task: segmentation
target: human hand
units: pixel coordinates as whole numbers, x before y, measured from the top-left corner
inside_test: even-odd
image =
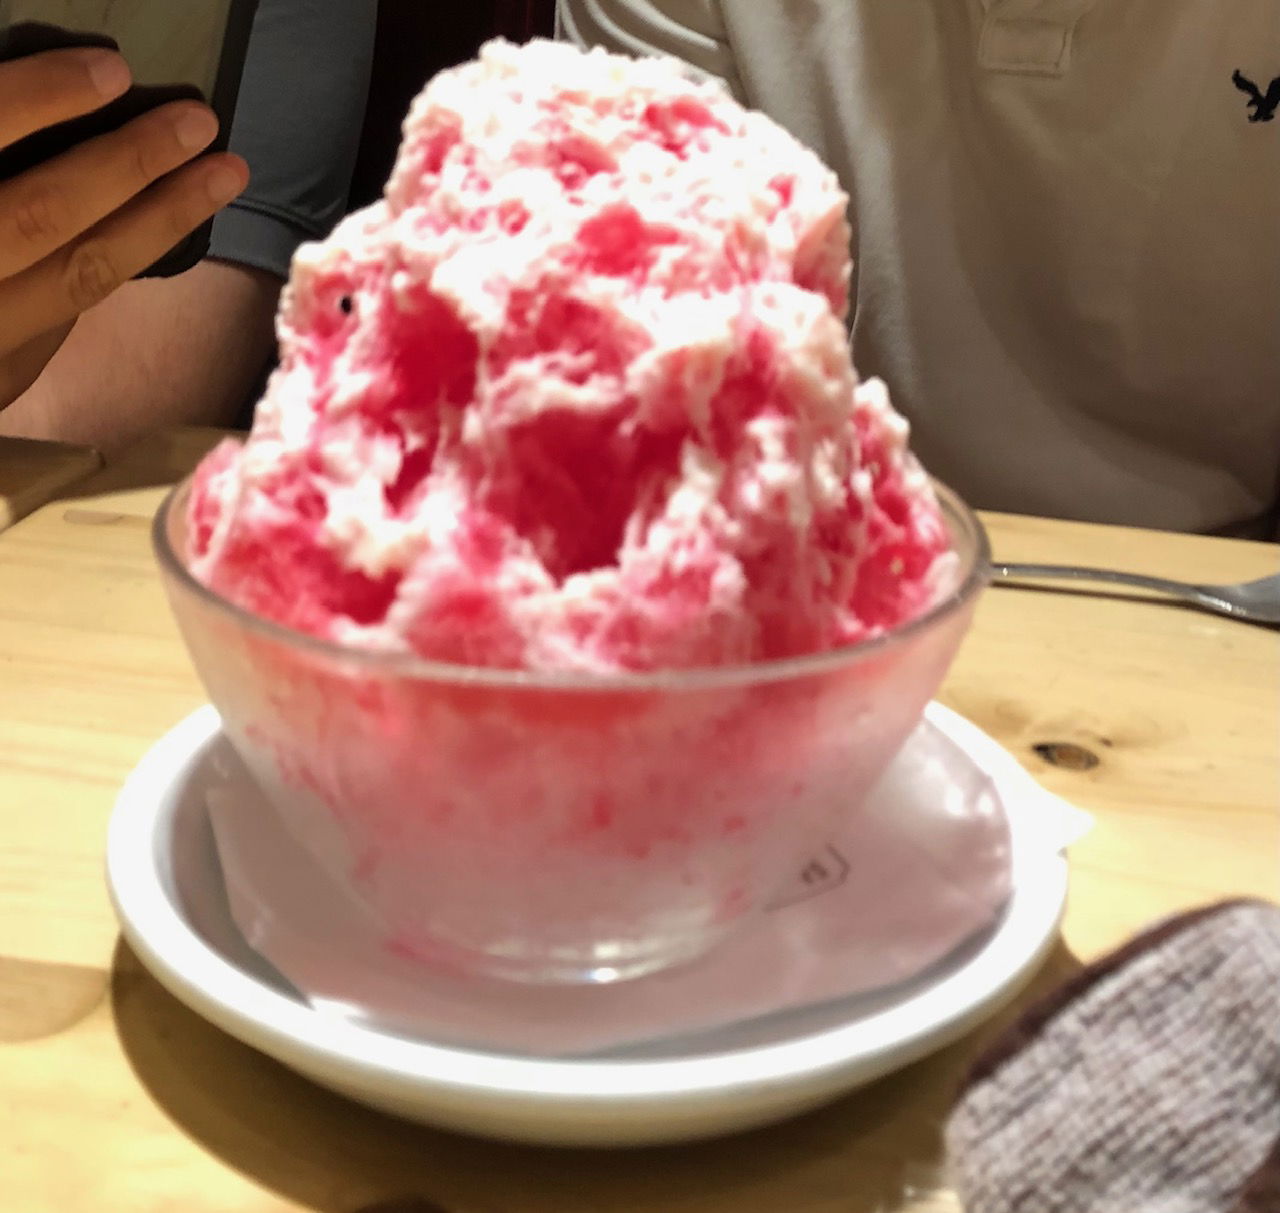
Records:
[[[237,156],[219,153],[188,163],[213,141],[218,129],[214,113],[196,101],[178,101],[162,106],[0,184],[0,410],[29,387],[79,315],[153,263],[244,189],[248,179],[247,165]],[[131,75],[122,57],[106,50],[58,50],[0,63],[0,147],[7,147],[39,130],[97,109],[127,91]]]

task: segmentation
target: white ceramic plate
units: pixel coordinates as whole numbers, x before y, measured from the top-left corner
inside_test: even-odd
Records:
[[[140,958],[172,993],[219,1027],[320,1083],[371,1105],[427,1124],[535,1143],[623,1145],[682,1140],[750,1127],[805,1110],[892,1071],[956,1039],[1009,1000],[1037,968],[1055,937],[1068,886],[1066,858],[1037,834],[1037,813],[1015,811],[1020,804],[1040,810],[1051,800],[1005,751],[974,727],[935,703],[928,714],[996,782],[1010,815],[1014,893],[994,928],[912,982],[709,1032],[581,1059],[553,1059],[450,1046],[384,1031],[316,1011],[245,942],[232,921],[203,795],[194,791],[200,766],[221,735],[214,709],[202,708],[157,742],[130,776],[117,800],[108,839],[108,881],[125,936]]]

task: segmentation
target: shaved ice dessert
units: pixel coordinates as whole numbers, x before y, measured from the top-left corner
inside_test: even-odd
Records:
[[[854,811],[939,684],[971,611],[982,537],[961,504],[945,513],[882,383],[857,380],[844,330],[851,270],[845,197],[831,172],[781,128],[663,59],[637,61],[548,42],[489,43],[476,61],[436,76],[413,105],[385,197],[297,254],[280,313],[281,357],[246,442],[217,447],[167,513],[159,545],[175,548],[174,607],[228,734],[309,856],[325,865],[341,894],[385,924],[387,947],[439,964],[537,979],[587,980],[644,971],[701,951],[775,889],[840,812]]]
[[[477,62],[437,77],[413,107],[386,198],[297,255],[280,319],[283,363],[261,404],[248,445],[229,444],[202,467],[192,495],[193,569],[204,583],[255,613],[338,643],[468,665],[601,672],[728,665],[813,653],[875,636],[914,617],[934,600],[950,546],[929,482],[906,448],[906,429],[879,382],[857,384],[843,325],[850,273],[846,199],[831,172],[771,120],[684,78],[670,61],[633,61],[545,42],[519,48],[497,43]]]

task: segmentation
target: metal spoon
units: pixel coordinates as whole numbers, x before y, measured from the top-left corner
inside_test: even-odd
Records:
[[[1125,572],[1083,567],[1020,563],[993,563],[991,567],[995,578],[1001,580],[1063,580],[1125,585],[1155,591],[1212,612],[1249,622],[1265,624],[1280,624],[1280,574],[1242,583],[1222,585],[1201,585]]]

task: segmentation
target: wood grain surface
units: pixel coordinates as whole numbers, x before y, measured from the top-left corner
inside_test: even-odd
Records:
[[[91,475],[103,463],[99,454],[90,448],[58,443],[0,437],[0,531],[53,498],[61,491]]]
[[[206,1024],[162,990],[119,941],[101,876],[106,823],[118,784],[152,741],[202,700],[153,571],[147,526],[166,486],[219,437],[204,430],[161,438],[0,535],[0,1077],[2,1206],[17,1213],[128,1210],[180,1213],[413,1213],[956,1213],[939,1167],[939,1127],[966,1061],[999,1021],[929,1059],[801,1119],[715,1142],[642,1151],[553,1151],[480,1142],[399,1122],[321,1090]],[[991,588],[941,697],[1004,743],[1047,786],[1096,815],[1096,828],[1072,851],[1072,895],[1060,945],[1020,1004],[1147,923],[1182,908],[1241,893],[1275,896],[1280,879],[1280,634],[1132,596]],[[1256,577],[1280,567],[1280,549],[1268,545],[986,515],[997,558],[1102,564],[1203,581]]]

